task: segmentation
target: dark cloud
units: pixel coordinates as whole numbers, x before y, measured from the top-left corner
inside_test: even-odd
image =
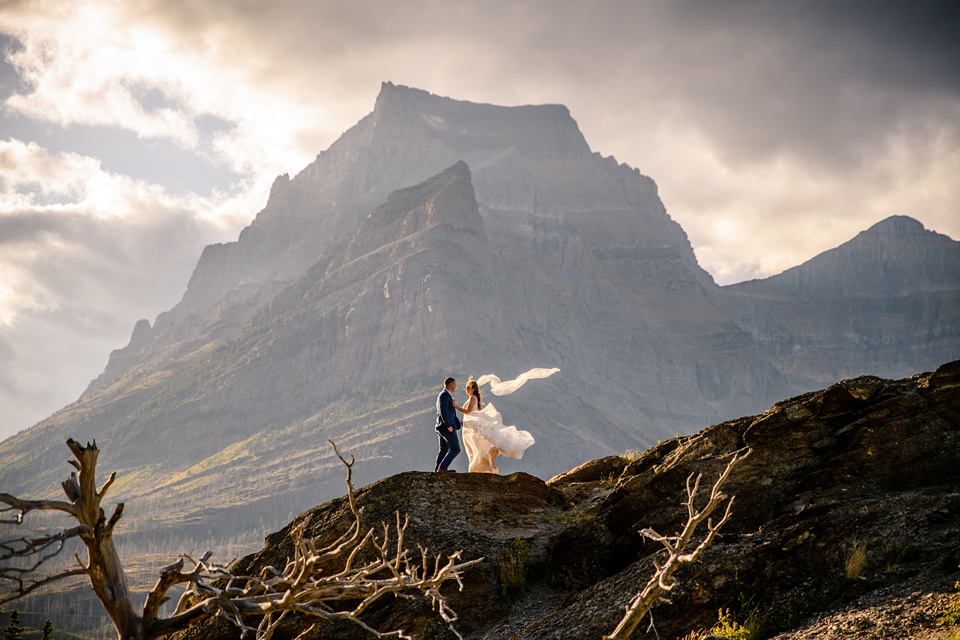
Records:
[[[760,158],[776,152],[797,153],[822,160],[856,165],[883,145],[892,134],[934,123],[954,129],[958,121],[946,118],[960,96],[960,20],[944,21],[947,3],[836,2],[753,3],[750,11],[741,10],[716,17],[727,37],[710,50],[706,63],[730,88],[708,84],[703,94],[699,83],[681,83],[688,94],[688,108],[728,153]],[[718,29],[717,23],[703,24],[704,14],[694,14],[687,3],[671,4],[685,9],[684,19],[698,15],[701,30]]]
[[[230,19],[240,29],[257,28],[260,45],[276,53],[261,60],[288,59],[294,63],[281,73],[303,73],[320,60],[341,59],[354,71],[358,60],[385,71],[394,68],[387,57],[404,51],[405,77],[380,79],[435,82],[424,88],[447,95],[505,103],[536,93],[531,87],[551,86],[557,102],[583,102],[580,113],[600,122],[604,107],[652,124],[659,117],[678,117],[708,137],[728,163],[766,162],[782,154],[797,155],[827,171],[852,170],[881,151],[892,135],[929,135],[932,127],[957,135],[960,88],[960,4],[941,1],[920,2],[803,0],[797,2],[715,1],[578,2],[552,0],[548,2],[418,3],[357,2],[347,6],[322,3],[283,2],[243,4]],[[217,2],[162,5],[183,24],[223,19]],[[265,76],[278,71],[264,66]]]
[[[891,134],[929,129],[930,123],[956,131],[955,111],[960,90],[960,23],[953,5],[943,2],[918,3],[866,2],[663,2],[582,4],[570,11],[583,13],[578,18],[563,12],[547,15],[536,34],[538,49],[526,54],[536,68],[550,68],[558,58],[569,74],[569,82],[615,99],[607,108],[621,113],[632,105],[649,123],[662,116],[681,121],[705,134],[727,162],[765,162],[781,154],[799,155],[830,170],[855,168],[885,145]]]
[[[0,64],[0,101],[16,93],[21,93],[25,91],[26,87],[19,74],[13,66],[6,63],[5,61],[8,55],[12,52],[22,49],[22,45],[16,38],[0,32],[0,59],[4,60]]]
[[[68,224],[67,217],[55,214],[31,212],[21,212],[0,216],[0,247],[7,245],[30,243],[34,244],[45,242],[45,237],[56,233]]]

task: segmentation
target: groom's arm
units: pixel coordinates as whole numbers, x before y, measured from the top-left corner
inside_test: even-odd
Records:
[[[444,422],[449,426],[449,430],[453,431],[457,422],[457,418],[454,406],[454,402],[452,396],[448,394],[441,398],[441,406]]]

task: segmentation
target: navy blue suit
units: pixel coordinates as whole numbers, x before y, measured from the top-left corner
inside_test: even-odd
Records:
[[[455,457],[459,454],[461,450],[457,433],[461,428],[461,423],[454,405],[453,397],[445,387],[438,396],[436,404],[437,410],[436,430],[439,438],[439,450],[436,462],[436,467],[446,470]],[[454,430],[450,431],[451,426]]]

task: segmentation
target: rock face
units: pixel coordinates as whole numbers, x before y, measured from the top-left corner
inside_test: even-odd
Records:
[[[750,616],[765,638],[786,630],[800,631],[796,637],[822,637],[802,629],[824,629],[824,617],[852,638],[913,637],[939,629],[937,619],[952,600],[960,556],[960,361],[899,382],[864,376],[776,404],[764,414],[714,425],[695,435],[666,441],[633,459],[616,457],[594,460],[544,483],[528,475],[436,474],[410,472],[379,481],[357,493],[368,522],[392,521],[396,510],[411,517],[406,543],[428,545],[433,553],[464,549],[464,558],[486,558],[467,573],[462,594],[450,587],[451,601],[462,618],[457,627],[465,638],[594,639],[612,631],[629,600],[650,577],[658,545],[643,542],[637,531],[648,526],[666,535],[679,529],[686,516],[684,482],[691,473],[702,473],[708,485],[737,451],[749,453],[733,470],[725,491],[735,496],[732,517],[698,563],[682,567],[668,603],[654,610],[659,637],[677,638],[713,626],[722,607],[742,623]],[[310,535],[331,537],[346,528],[350,517],[342,497],[300,515],[284,530],[268,537],[264,549],[238,563],[247,572],[289,556],[289,531],[294,524],[307,520]],[[417,637],[447,638],[424,601],[398,600],[373,612],[367,621],[384,629],[400,626]],[[497,555],[518,540],[530,546],[524,592],[507,597],[500,583]],[[176,638],[238,638],[236,630],[222,622],[210,621]],[[322,625],[307,637],[363,638],[359,627]],[[307,627],[301,619],[283,628],[279,638],[292,638]],[[850,561],[862,552],[861,564]]]
[[[427,369],[416,365],[417,346],[392,345],[399,368],[383,369],[377,356],[350,363],[372,370],[365,376],[383,381],[446,370],[482,374],[484,364],[505,375],[539,365],[560,366],[574,361],[592,395],[601,395],[590,410],[630,436],[618,439],[617,447],[653,441],[656,437],[757,409],[792,391],[777,371],[761,356],[752,339],[716,307],[714,283],[697,264],[685,233],[666,213],[653,181],[637,171],[591,151],[566,107],[559,105],[505,107],[461,102],[385,82],[373,111],[293,179],[278,177],[267,205],[235,243],[211,246],[204,252],[180,304],[158,317],[148,340],[139,330],[137,341],[114,355],[104,374],[87,390],[88,399],[156,355],[185,357],[201,346],[231,338],[285,287],[297,283],[318,260],[324,261],[360,235],[370,251],[397,241],[393,225],[377,230],[367,216],[393,192],[425,181],[459,161],[469,166],[485,233],[484,264],[459,260],[460,250],[432,260],[433,269],[459,269],[449,286],[474,291],[485,307],[510,309],[508,318],[486,314],[449,326],[459,346],[479,341],[481,358],[440,358]],[[408,289],[426,284],[393,274]]]
[[[888,376],[902,376],[932,365],[940,354],[956,358],[960,334],[960,242],[928,230],[912,218],[897,216],[882,221],[843,245],[777,276],[724,287],[724,302],[733,318],[756,338],[766,356],[800,388],[808,389],[869,371],[882,371]]]
[[[556,536],[554,574],[585,563],[605,578],[583,593],[561,613],[531,627],[522,638],[570,637],[562,629],[600,630],[619,616],[630,589],[650,573],[650,544],[644,546],[636,531],[647,526],[664,533],[678,530],[683,514],[679,508],[683,480],[693,471],[714,478],[732,453],[747,447],[750,455],[734,470],[725,491],[736,496],[734,515],[721,537],[671,595],[673,605],[657,612],[658,627],[670,637],[679,637],[695,626],[709,627],[720,607],[740,608],[741,622],[752,612],[767,634],[794,627],[813,613],[834,608],[869,591],[895,585],[925,589],[932,581],[941,592],[951,587],[960,557],[957,539],[960,510],[960,449],[960,362],[953,362],[932,373],[894,382],[868,376],[854,379],[777,404],[763,415],[715,425],[690,438],[679,438],[650,450],[623,470],[615,489],[600,502],[595,517]],[[853,579],[845,576],[845,564],[859,545],[866,552],[866,565]],[[565,484],[563,475],[549,484],[559,488]]]

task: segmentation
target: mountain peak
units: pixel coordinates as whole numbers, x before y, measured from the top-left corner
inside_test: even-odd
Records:
[[[453,229],[465,230],[476,239],[484,238],[483,222],[480,216],[468,165],[464,161],[459,161],[418,185],[398,190],[390,194],[386,202],[369,215],[348,247],[348,255],[355,258],[379,247],[388,246],[396,240],[439,225],[446,225]]]
[[[418,99],[423,100],[434,96],[426,91],[409,87],[402,85],[397,85],[391,82],[383,82],[379,93],[375,102],[374,113],[380,113],[393,108],[397,105],[407,103],[412,103]]]
[[[380,91],[376,99],[376,105],[380,105],[388,102],[392,100],[415,98],[417,97],[424,98],[434,95],[424,90],[403,85],[399,85],[389,81],[382,82]]]
[[[375,102],[375,112],[383,110],[402,103],[423,105],[428,104],[439,105],[437,104],[455,105],[461,108],[468,107],[505,113],[518,110],[537,111],[542,114],[551,112],[554,116],[572,119],[569,109],[565,105],[553,103],[534,105],[505,106],[486,103],[477,103],[438,95],[422,89],[398,84],[388,81],[384,81]]]
[[[908,216],[900,215],[894,215],[878,222],[863,232],[864,235],[883,236],[892,236],[915,235],[922,233],[926,230],[922,223],[915,219]]]
[[[542,155],[544,143],[560,142],[566,149],[550,148],[549,154],[566,153],[589,156],[590,150],[568,108],[561,104],[506,106],[471,102],[437,95],[421,89],[384,82],[371,115],[373,125],[387,130],[379,133],[385,135],[386,131],[425,134],[438,142],[443,140],[462,153],[489,156],[492,150],[515,147],[533,155]]]
[[[907,231],[916,231],[925,230],[924,225],[919,221],[909,216],[901,215],[893,215],[882,220],[870,227],[867,231],[886,231],[890,230]]]
[[[732,285],[732,288],[746,289],[767,286],[761,283],[774,283],[778,286],[800,287],[808,293],[813,289],[847,295],[851,294],[862,295],[881,290],[887,294],[897,291],[897,295],[932,287],[954,286],[960,273],[960,243],[944,235],[925,228],[922,223],[908,216],[898,215],[881,220],[838,247],[827,251],[798,266],[769,278]]]
[[[932,257],[929,252],[936,254],[943,251],[956,254],[958,243],[947,236],[925,228],[921,222],[908,216],[896,215],[880,221],[833,251],[838,252],[852,252],[856,254],[866,253],[863,258],[881,259],[885,261],[895,258],[901,260],[906,259],[915,263],[919,266],[925,265]],[[878,256],[877,251],[883,252]]]

